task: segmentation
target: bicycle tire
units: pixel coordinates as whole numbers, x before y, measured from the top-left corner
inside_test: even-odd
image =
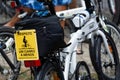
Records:
[[[0,29],[0,33],[9,32],[7,33],[12,33],[12,35],[15,31],[15,29],[13,28],[7,27],[5,26],[1,26]]]
[[[116,68],[119,63],[119,60],[117,50],[115,46],[115,44],[111,37],[106,33],[105,33],[107,38],[108,44],[109,42],[109,47],[111,51],[113,59],[114,59],[115,64],[112,64],[111,61],[106,62],[108,61],[106,60],[109,60],[109,56],[107,52],[106,54],[106,50],[104,53],[105,47],[103,45],[103,48],[101,48],[102,46],[102,42],[103,42],[101,37],[96,37],[96,39],[94,41],[94,45],[92,44],[91,43],[89,47],[90,47],[89,51],[90,49],[90,57],[94,68],[98,75],[99,80],[115,80],[116,74]],[[106,55],[105,59],[103,60],[100,59],[104,58],[100,55],[104,55],[102,54]],[[109,71],[109,74],[104,72],[104,70],[108,71],[107,70],[109,67],[108,73]],[[112,71],[113,69],[114,71],[115,72]],[[100,50],[103,49],[104,49],[104,50]],[[111,72],[113,73],[110,73]]]
[[[60,64],[50,62],[50,61],[46,62],[42,65],[42,66],[37,76],[37,80],[42,80],[40,79],[45,80],[64,80],[63,72],[62,71],[60,67],[57,66]]]
[[[120,1],[118,0],[96,0],[92,0],[94,5],[96,6],[96,10],[95,8],[97,14],[99,14],[98,5],[99,7],[98,2],[100,1],[100,6],[102,7],[100,7],[102,15],[108,19],[109,20],[113,22],[118,25],[119,24],[120,12],[120,6],[119,8]],[[114,3],[114,7],[115,5],[114,10],[115,11],[113,11],[112,7],[113,9],[112,4]],[[110,1],[114,1],[112,2]]]
[[[119,23],[120,11],[120,6],[119,8],[120,1],[118,0],[108,0],[108,4],[110,11],[113,16],[113,23],[114,21],[117,25]]]
[[[119,58],[120,60],[120,30],[118,26],[117,26],[113,23],[107,20],[103,21],[105,22],[107,29],[106,33],[107,32],[110,34],[116,45],[116,47],[118,51]]]
[[[87,64],[85,63],[87,62],[81,61],[80,61],[77,63],[75,75],[75,80],[91,80],[91,76],[89,68]],[[82,69],[81,71],[79,70]],[[80,72],[79,73],[79,71],[80,71]]]
[[[16,68],[17,72],[15,73],[13,73],[12,69],[10,67],[2,56],[1,54],[0,57],[0,79],[3,80],[17,80],[20,70],[21,66],[21,62],[17,61],[15,50],[15,47],[14,42],[11,46],[11,48],[9,45],[9,48],[5,48],[4,51],[8,57],[17,69]],[[14,30],[15,29],[4,27],[0,27],[0,41],[3,41],[1,42],[6,43],[6,40],[7,42],[10,38],[14,38],[13,34]]]

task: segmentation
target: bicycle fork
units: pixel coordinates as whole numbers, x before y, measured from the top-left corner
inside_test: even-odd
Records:
[[[96,31],[94,31],[96,32],[92,34],[91,37],[92,44],[94,44],[94,42],[93,41],[95,40],[93,40],[95,35],[96,35],[96,34],[101,36],[103,40],[103,42],[105,45],[106,50],[112,62],[112,64],[115,64],[114,60],[110,51],[108,42],[107,41],[105,34],[100,30]]]

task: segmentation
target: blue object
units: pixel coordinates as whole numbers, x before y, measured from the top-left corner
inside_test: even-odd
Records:
[[[44,7],[43,2],[40,2],[36,0],[19,0],[21,4],[22,5],[36,10],[41,10],[45,9],[45,5]],[[67,5],[71,3],[71,0],[52,0],[54,5],[56,6],[59,5]]]
[[[49,14],[49,11],[47,10],[45,10],[44,2],[40,2],[36,0],[19,0],[20,4],[24,6],[32,9],[40,11],[36,14],[40,16],[45,16]],[[52,0],[54,5],[56,6],[59,5],[67,5],[72,2],[70,1],[72,0]]]

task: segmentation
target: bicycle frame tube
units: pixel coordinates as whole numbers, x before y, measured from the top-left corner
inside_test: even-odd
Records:
[[[98,30],[97,33],[99,35],[103,38],[103,43],[104,41],[105,47],[106,49],[109,54],[109,58],[110,57],[113,64],[114,64],[114,60],[111,53],[109,49],[109,46],[105,35],[102,31]]]
[[[0,49],[1,55],[2,55],[10,67],[13,71],[14,73],[16,68],[15,66],[14,66],[8,57],[5,53],[1,47]]]
[[[61,18],[65,19],[74,17],[74,15],[80,13],[84,13],[84,12],[86,8],[84,7],[80,7],[82,8],[78,8],[66,10],[56,12],[56,15],[60,18]]]

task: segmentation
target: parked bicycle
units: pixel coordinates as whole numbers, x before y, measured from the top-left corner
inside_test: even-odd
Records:
[[[100,1],[102,0],[98,1],[100,0],[97,0],[98,4],[98,10],[99,16],[103,19],[105,23],[103,23],[104,27],[104,30],[110,34],[116,45],[116,49],[117,47],[119,57],[120,57],[120,39],[119,41],[120,37],[120,30],[118,26],[116,24],[112,23],[111,22],[108,18],[107,20],[106,17],[102,12],[102,7],[100,3],[102,2]],[[120,59],[120,58],[119,58],[119,59]]]
[[[76,31],[75,32],[71,34],[71,38],[69,44],[65,46],[63,46],[67,48],[62,48],[61,50],[60,46],[57,50],[57,52],[52,51],[48,56],[49,57],[45,57],[41,58],[40,56],[40,60],[42,63],[42,65],[37,67],[31,67],[31,69],[33,72],[35,79],[45,79],[43,80],[54,78],[54,80],[56,80],[56,78],[62,80],[68,80],[75,77],[71,77],[75,75],[76,75],[75,78],[79,80],[80,78],[81,80],[81,74],[77,74],[80,72],[77,72],[80,67],[80,66],[77,67],[76,65],[78,65],[81,63],[76,63],[76,51],[78,43],[81,43],[87,40],[90,40],[90,50],[91,60],[96,67],[95,66],[96,71],[98,67],[100,70],[100,71],[98,71],[98,75],[99,75],[101,79],[101,75],[103,80],[104,78],[109,80],[111,77],[112,76],[104,77],[104,76],[108,75],[106,74],[104,75],[104,73],[102,69],[101,69],[101,65],[103,67],[101,64],[102,60],[98,60],[100,59],[95,57],[97,56],[93,54],[93,52],[92,51],[102,46],[99,46],[99,43],[103,43],[105,45],[104,51],[108,56],[108,61],[105,61],[105,63],[109,63],[111,65],[105,64],[108,66],[104,66],[111,68],[108,70],[112,70],[113,72],[112,78],[114,79],[116,70],[115,72],[116,67],[119,62],[118,60],[117,51],[114,42],[109,34],[106,33],[103,28],[102,19],[94,13],[94,9],[92,4],[91,6],[91,1],[87,0],[85,0],[86,6],[86,7],[74,9],[69,10],[65,11],[58,12],[57,15],[59,17],[63,19],[64,18],[73,18],[74,21],[76,17],[77,18],[79,19],[82,14],[86,15],[87,18],[86,19],[85,18],[86,22],[82,24],[84,25],[78,25],[80,24],[76,23],[73,21],[76,27]],[[82,77],[89,78],[90,80],[90,75],[88,70],[87,74],[88,73],[87,75],[83,75]],[[25,26],[25,24],[18,23],[20,24],[17,26]],[[98,52],[98,56],[97,57],[100,57],[99,50]],[[103,74],[100,74],[99,72],[101,71]],[[95,46],[98,45],[98,47],[96,48]],[[102,26],[100,30],[100,25]],[[94,52],[96,55],[97,53],[97,52]],[[71,13],[69,16],[68,13]],[[62,16],[59,14],[63,14]],[[33,27],[30,29],[34,29]],[[66,13],[67,15],[67,16],[65,15]],[[53,74],[52,75],[52,76],[49,75]],[[115,67],[110,67],[113,66]],[[96,40],[97,42],[95,42]],[[96,43],[96,45],[94,44]],[[94,63],[95,61],[95,65]],[[64,71],[64,75],[63,73]],[[19,32],[18,33],[19,35]],[[31,64],[31,61],[30,62]],[[97,62],[98,61],[100,62]],[[86,70],[87,72],[87,69]]]
[[[119,8],[120,1],[118,0],[93,0],[94,4],[96,5],[96,9],[98,12],[99,15],[98,7],[101,7],[98,5],[101,5],[102,14],[110,20],[114,22],[115,24],[119,24],[120,14],[120,6]]]
[[[96,49],[94,44],[96,43],[94,41],[97,39],[102,39],[102,41],[99,41],[105,45],[104,47],[105,51],[108,56],[109,60],[104,62],[107,63],[108,63],[107,66],[105,67],[109,67],[109,70],[113,71],[112,77],[105,74],[103,70],[101,69],[105,66],[102,66],[102,61],[99,54],[98,55],[96,59],[96,55],[93,54],[97,54],[97,52],[93,53],[94,52],[90,51],[91,59],[96,70],[99,68],[101,70],[97,72],[99,77],[99,79],[115,79],[115,72],[116,67],[119,62],[119,60],[117,50],[115,46],[114,42],[111,37],[108,33],[104,31],[103,26],[102,22],[103,22],[101,18],[95,14],[94,13],[94,9],[92,4],[91,6],[91,1],[85,0],[86,6],[86,8],[79,9],[79,11],[77,12],[78,9],[73,9],[65,11],[62,11],[57,13],[58,17],[63,18],[72,18],[73,16],[73,22],[77,28],[75,32],[71,34],[71,38],[69,43],[72,43],[67,47],[65,48],[61,51],[60,52],[59,56],[62,62],[64,75],[65,80],[71,79],[71,75],[73,76],[77,70],[76,67],[77,63],[76,62],[76,51],[78,42],[80,43],[86,40],[91,40],[91,42],[90,49],[94,50]],[[37,79],[47,79],[51,77],[44,77],[49,75],[51,74],[46,74],[51,72],[52,71],[48,72],[46,68],[49,65],[47,65],[40,69],[40,72],[38,72]],[[87,20],[84,22],[86,23],[80,24],[79,20],[76,24],[76,22],[80,17],[81,16],[83,16],[83,19]],[[101,25],[102,26],[100,30],[99,27],[100,29],[99,25]],[[69,15],[68,16],[68,11],[71,14]],[[20,24],[19,22],[19,26],[24,26]],[[93,57],[95,58],[93,62]],[[42,74],[43,72],[41,71],[44,71],[44,74]],[[104,74],[99,74],[102,72]],[[114,67],[111,67],[112,64]],[[112,51],[109,50],[112,49]],[[96,61],[99,60],[99,62]],[[108,65],[109,63],[111,65]],[[84,14],[85,16],[82,15]],[[30,28],[33,29],[35,28]],[[76,74],[79,75],[81,74]],[[65,15],[66,17],[64,17]],[[75,19],[76,21],[74,21]],[[100,45],[99,47],[101,47]],[[95,65],[94,63],[95,61]],[[67,13],[67,16],[66,15]],[[98,43],[97,44],[98,46]]]
[[[1,21],[0,19],[0,25],[2,25],[6,23],[8,21],[13,17],[15,13],[15,9],[11,7],[11,1],[13,0],[0,0],[0,17]]]
[[[14,40],[14,35],[13,34],[15,30],[11,28],[5,27],[0,27],[0,79],[3,80],[16,80],[19,74],[21,65],[21,62],[18,61],[16,57],[15,45]]]

